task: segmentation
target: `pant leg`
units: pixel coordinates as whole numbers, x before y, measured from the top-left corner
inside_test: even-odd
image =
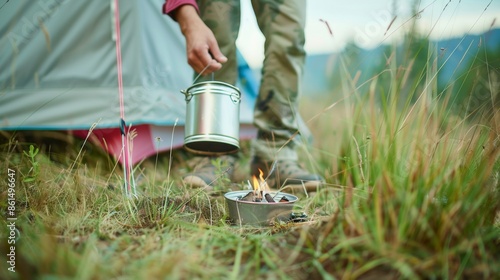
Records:
[[[305,58],[305,36],[304,32],[306,12],[306,0],[287,0],[280,1],[258,0],[252,0],[252,4],[259,27],[266,38],[265,45],[265,59],[263,64],[261,85],[254,112],[254,123],[259,131],[258,136],[252,146],[254,155],[266,160],[283,159],[297,160],[296,147],[296,142],[300,140],[299,128],[304,123],[298,113],[298,101]]]
[[[197,0],[200,12],[200,16],[205,23],[213,32],[216,38],[222,53],[228,58],[227,62],[223,64],[222,68],[214,73],[214,80],[221,81],[234,85],[235,85],[238,77],[236,54],[236,41],[240,25],[240,0]],[[196,82],[209,81],[213,78],[211,74],[206,76],[200,76]]]

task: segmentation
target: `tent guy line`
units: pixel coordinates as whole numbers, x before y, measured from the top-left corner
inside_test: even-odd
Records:
[[[114,0],[114,7],[113,5],[114,13],[115,28],[116,38],[115,43],[117,67],[117,74],[119,98],[120,114],[120,128],[122,144],[122,153],[120,154],[124,156],[123,171],[124,169],[124,185],[125,193],[129,198],[132,193],[133,196],[137,196],[135,184],[135,180],[133,178],[133,170],[132,165],[130,159],[131,154],[128,133],[130,129],[126,129],[124,100],[123,87],[122,62],[121,50],[120,29],[120,20],[119,7],[118,0]]]

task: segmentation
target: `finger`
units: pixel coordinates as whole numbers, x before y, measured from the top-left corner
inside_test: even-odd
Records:
[[[199,73],[206,67],[208,63],[204,63],[197,54],[197,53],[193,51],[189,51],[191,52],[188,52],[188,64],[198,73]]]
[[[193,62],[190,61],[188,62],[191,67],[196,73],[200,73],[202,71],[204,67],[200,64]]]
[[[214,59],[212,57],[208,52],[204,52],[200,53],[197,53],[203,57],[197,57],[197,61],[202,64],[198,64],[200,69],[198,69],[198,73],[201,73],[202,75],[206,75],[210,74],[215,71],[219,70],[222,68],[222,64],[217,61]]]
[[[222,64],[213,59],[210,63],[206,65],[199,71],[196,73],[200,73],[203,76],[209,75],[210,74],[221,69],[222,68]]]
[[[205,70],[204,74],[211,74],[213,72],[220,70],[222,68],[222,64],[218,62],[214,59],[213,59],[210,65],[206,71]]]
[[[216,41],[209,41],[209,51],[212,56],[216,61],[220,63],[224,63],[227,61],[227,57],[224,56],[220,50],[218,45]]]
[[[196,73],[200,73],[204,76],[212,73],[213,72],[220,70],[222,68],[222,64],[213,59],[208,63],[205,65],[201,63],[199,59],[196,59],[191,61],[190,60],[189,64],[193,69]]]

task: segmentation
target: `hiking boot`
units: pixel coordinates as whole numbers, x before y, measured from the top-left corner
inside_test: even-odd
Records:
[[[183,176],[183,182],[187,185],[194,187],[204,188],[209,191],[214,190],[214,184],[217,182],[222,182],[224,179],[230,182],[234,169],[234,165],[236,160],[235,156],[227,155],[217,157],[201,156],[196,156],[188,161],[188,165],[193,171]]]
[[[319,174],[313,174],[302,168],[298,162],[293,160],[278,160],[274,162],[266,162],[255,156],[251,164],[251,175],[255,176],[259,179],[260,173],[259,168],[263,173],[263,177],[271,188],[284,190],[285,189],[290,189],[299,191],[301,190],[312,191],[316,191],[319,186],[325,181]],[[272,174],[269,176],[269,171]]]

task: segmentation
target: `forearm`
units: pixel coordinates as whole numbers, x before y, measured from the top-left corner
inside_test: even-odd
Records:
[[[167,0],[164,9],[164,13],[166,13],[179,23],[180,29],[186,40],[186,47],[188,62],[191,67],[198,73],[209,74],[220,69],[223,63],[227,61],[227,59],[220,51],[215,37],[213,33],[203,21],[200,16],[196,4],[193,0]],[[194,5],[189,4],[188,1],[192,1]],[[178,3],[178,6],[173,5]],[[170,10],[165,8],[172,8]]]
[[[176,18],[177,16],[178,9],[184,6],[190,6],[194,7],[197,13],[199,12],[198,7],[196,0],[166,0],[162,8],[163,13],[169,15],[173,20],[177,20]]]
[[[174,14],[175,18],[174,18],[179,24],[181,31],[185,36],[194,28],[200,28],[201,25],[204,25],[199,15],[197,10],[194,6],[188,5],[183,5],[176,9]]]

